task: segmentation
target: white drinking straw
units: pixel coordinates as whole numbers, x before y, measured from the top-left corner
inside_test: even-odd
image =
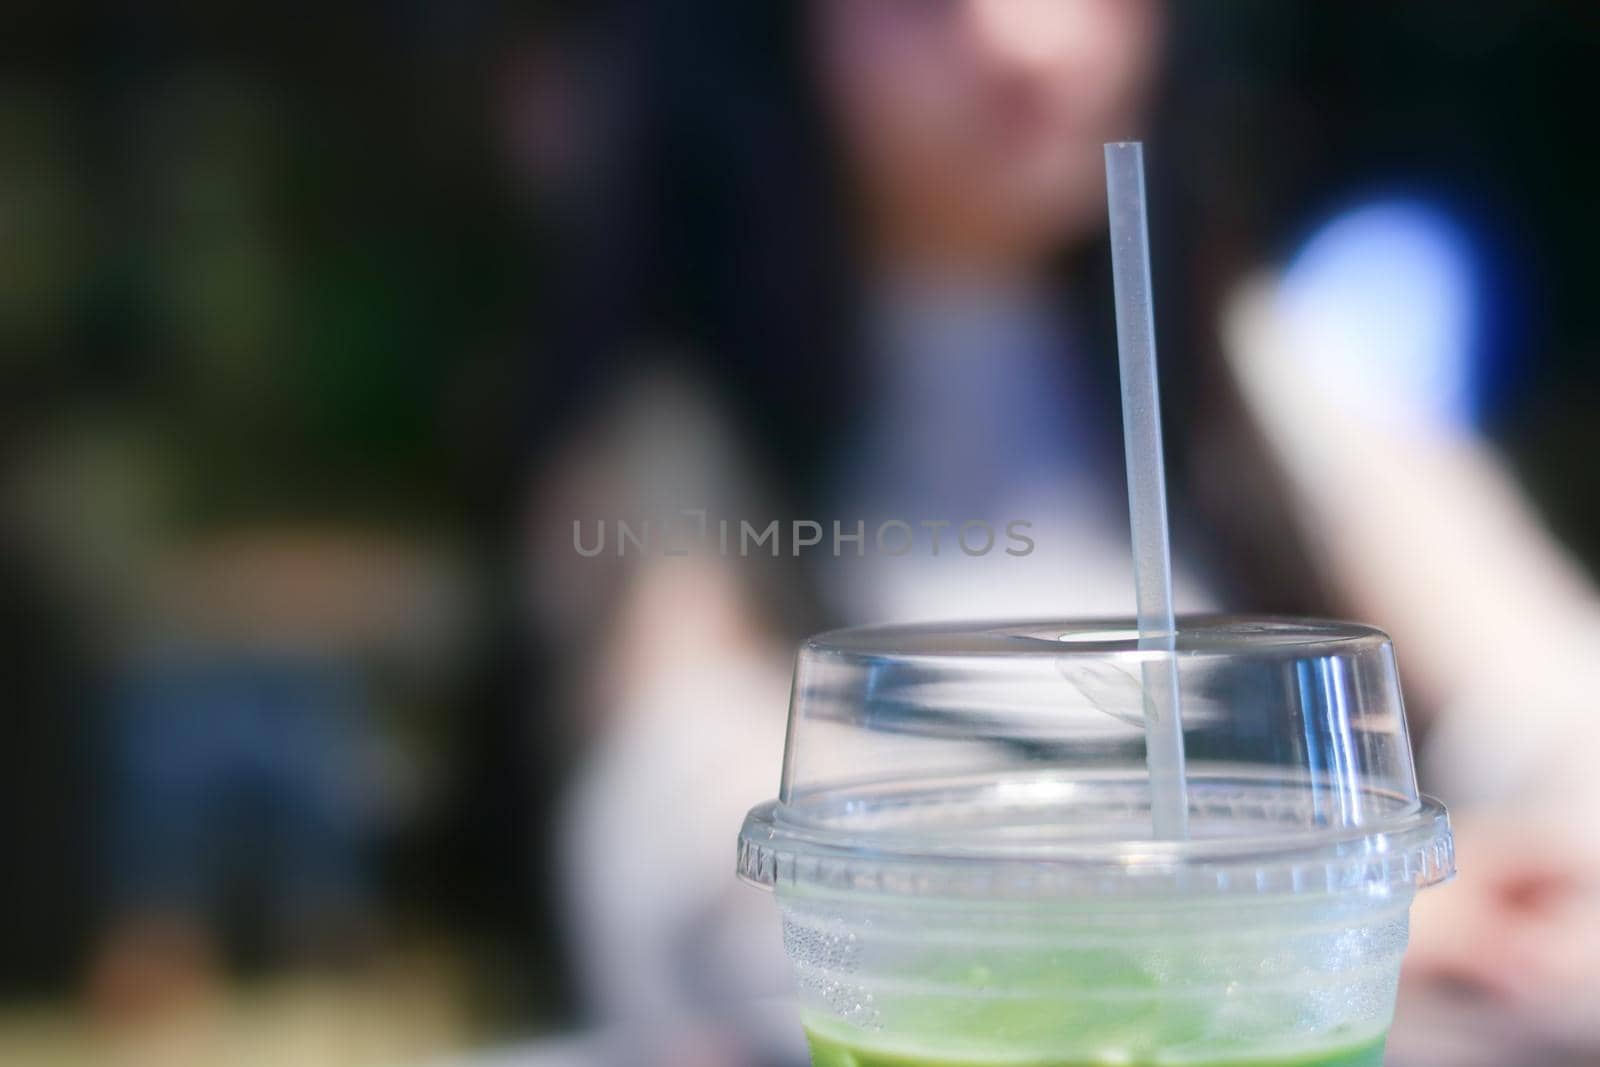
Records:
[[[1175,651],[1175,623],[1158,388],[1145,187],[1141,142],[1105,144],[1105,154],[1124,429],[1140,648],[1160,653],[1142,663],[1146,742],[1154,836],[1159,839],[1182,839],[1188,837],[1188,809],[1182,720]]]

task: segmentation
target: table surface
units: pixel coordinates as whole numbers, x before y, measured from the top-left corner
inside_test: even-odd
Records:
[[[1388,1067],[1600,1067],[1600,1049],[1561,1049],[1531,1033],[1528,1027],[1476,999],[1436,995],[1403,999],[1389,1043]],[[681,1038],[673,1036],[674,1028],[657,1026],[644,1033],[616,1030],[575,1035],[443,1064],[434,1067],[703,1067],[707,1056],[695,1054],[696,1040],[685,1027]],[[805,1067],[807,1061],[792,1003],[768,1001],[741,1009],[738,1022],[728,1022],[725,1036],[743,1052],[720,1051],[715,1067]],[[710,1043],[718,1045],[716,1030]]]

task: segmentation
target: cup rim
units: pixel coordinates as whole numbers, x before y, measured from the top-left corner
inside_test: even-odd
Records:
[[[816,634],[803,642],[805,655],[876,659],[1031,657],[1052,658],[1077,655],[1144,660],[1165,655],[1290,655],[1302,657],[1392,643],[1389,634],[1375,626],[1346,620],[1274,614],[1200,613],[1178,615],[1175,631],[1140,634],[1136,620],[1121,615],[1080,618],[1017,618],[975,622],[948,620],[913,623],[881,623],[835,629]]]
[[[1408,810],[1395,809],[1364,826],[1266,831],[1254,834],[1174,840],[1119,838],[1014,842],[999,834],[991,840],[942,844],[925,835],[855,834],[795,817],[776,799],[756,806],[748,813],[739,836],[738,875],[749,884],[781,891],[837,891],[920,896],[1050,898],[1181,892],[1187,894],[1297,895],[1422,889],[1451,879],[1456,866],[1448,813],[1440,802],[1424,795]],[[1397,797],[1368,790],[1368,800],[1393,802]],[[1249,790],[1249,784],[1233,781],[1228,788]]]

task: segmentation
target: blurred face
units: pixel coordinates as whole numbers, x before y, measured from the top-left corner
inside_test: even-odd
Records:
[[[824,104],[835,128],[880,255],[890,260],[961,269],[1011,269],[1030,266],[1098,224],[1104,212],[1103,142],[1136,137],[1157,60],[1160,25],[1155,0],[814,0],[818,73]]]

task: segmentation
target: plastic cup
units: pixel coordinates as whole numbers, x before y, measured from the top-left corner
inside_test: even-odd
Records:
[[[1377,1067],[1391,1017],[1414,892],[1454,873],[1447,813],[1417,790],[1392,644],[1378,629],[1309,619],[1181,619],[1173,651],[1142,649],[1132,622],[901,626],[838,631],[810,639],[798,653],[780,798],[751,811],[740,834],[738,868],[743,879],[775,890],[815,1067],[1052,1067],[1145,1064]],[[1190,838],[1155,840],[1144,754],[1142,668],[1163,656],[1175,663],[1184,701]]]

